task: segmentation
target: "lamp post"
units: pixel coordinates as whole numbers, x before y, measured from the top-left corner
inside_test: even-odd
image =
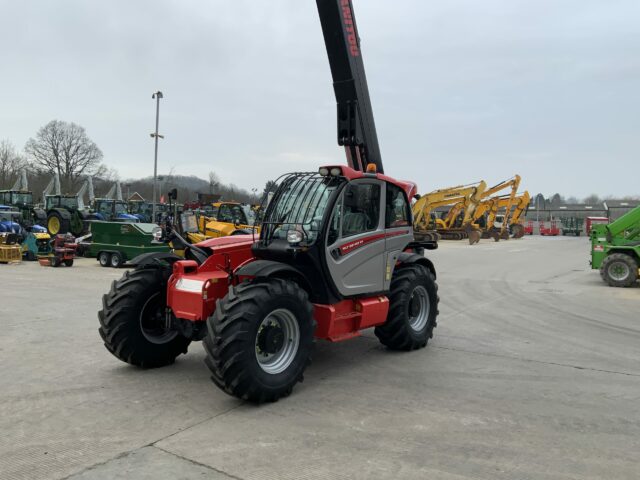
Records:
[[[159,123],[159,109],[160,101],[163,97],[162,91],[157,91],[152,94],[152,99],[156,99],[156,115],[155,132],[150,134],[155,141],[154,168],[153,182],[152,205],[152,222],[155,223],[156,215],[156,207],[157,185],[157,168],[158,146],[158,138],[164,138],[164,136],[158,133]]]

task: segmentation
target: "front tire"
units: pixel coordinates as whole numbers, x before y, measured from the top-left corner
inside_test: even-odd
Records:
[[[128,272],[119,280],[113,282],[110,292],[103,296],[103,308],[98,314],[100,325],[99,332],[105,346],[114,356],[127,363],[145,368],[155,368],[172,364],[177,356],[187,352],[190,341],[166,324],[165,318],[167,281],[169,273],[159,269],[141,269]]]
[[[313,307],[308,298],[307,293],[291,281],[273,278],[264,280],[246,282],[230,289],[228,294],[217,302],[216,311],[207,319],[208,333],[203,342],[206,354],[205,362],[211,372],[213,382],[228,394],[257,403],[272,402],[290,394],[296,383],[302,381],[304,371],[311,360],[314,343],[315,322],[313,318]]]
[[[421,265],[413,265],[403,266],[395,271],[391,282],[390,303],[387,321],[382,325],[375,328],[375,334],[382,344],[393,350],[409,351],[425,347],[429,339],[433,337],[433,329],[437,326],[438,305],[437,284],[432,273]]]
[[[109,253],[107,252],[100,252],[98,256],[98,259],[99,263],[102,267],[106,267],[109,266],[111,257]]]
[[[629,255],[621,253],[612,253],[604,259],[600,269],[601,276],[608,285],[614,287],[629,287],[634,285],[638,278],[638,264],[636,260]]]

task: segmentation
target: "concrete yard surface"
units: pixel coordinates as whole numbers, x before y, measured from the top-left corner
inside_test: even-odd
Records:
[[[534,237],[498,242],[486,240],[472,247],[465,242],[442,242],[439,250],[427,253],[438,269],[440,313],[435,334],[427,348],[409,353],[390,352],[381,346],[371,330],[355,340],[334,344],[318,342],[314,361],[291,396],[273,404],[254,406],[224,394],[210,381],[201,344],[196,343],[170,367],[146,371],[121,363],[105,349],[97,332],[101,296],[124,271],[99,267],[95,260],[81,259],[71,268],[44,268],[35,263],[0,265],[0,369],[0,479],[282,479],[563,479],[640,479],[640,288],[618,289],[607,287],[589,266],[589,244],[586,238]]]

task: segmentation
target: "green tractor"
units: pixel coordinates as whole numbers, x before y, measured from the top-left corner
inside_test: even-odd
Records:
[[[89,211],[85,206],[83,198],[87,190],[91,201],[93,194],[93,187],[91,178],[87,177],[80,190],[75,195],[63,194],[61,192],[59,177],[55,174],[43,193],[46,215],[46,227],[49,233],[53,237],[56,235],[70,233],[76,237],[84,235],[88,232],[89,220]]]
[[[42,208],[36,207],[33,201],[33,193],[29,191],[28,186],[26,170],[22,170],[21,174],[10,190],[0,190],[0,205],[12,207],[20,211],[21,215],[19,222],[24,228],[29,228],[35,225],[40,225],[44,226],[46,222],[46,213]]]
[[[45,206],[47,217],[46,227],[50,235],[54,236],[58,234],[70,233],[77,237],[85,234],[88,230],[89,213],[79,205],[79,197],[76,195],[47,195],[45,198]]]
[[[599,269],[601,276],[605,282],[614,287],[630,287],[635,285],[639,277],[640,259],[640,205],[610,224],[597,224],[593,225],[590,236],[592,245],[591,254],[591,263],[592,269]]]

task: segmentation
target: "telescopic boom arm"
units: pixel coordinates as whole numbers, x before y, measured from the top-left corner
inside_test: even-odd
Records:
[[[357,27],[351,0],[316,0],[330,65],[337,104],[338,144],[345,147],[349,167],[365,172],[369,164],[375,164],[378,173],[384,173],[367,83]]]

